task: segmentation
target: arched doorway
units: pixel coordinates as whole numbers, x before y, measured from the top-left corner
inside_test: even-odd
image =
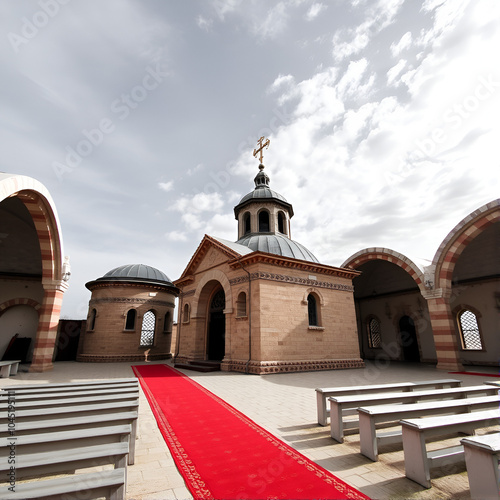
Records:
[[[225,352],[225,317],[224,313],[225,305],[225,294],[223,289],[219,288],[215,292],[210,300],[209,309],[208,334],[207,353],[208,360],[220,361],[224,358]]]
[[[415,326],[413,320],[409,316],[405,315],[399,321],[399,328],[404,361],[415,362],[420,362],[420,356],[417,336]]]

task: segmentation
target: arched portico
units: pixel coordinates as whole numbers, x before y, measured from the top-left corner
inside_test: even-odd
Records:
[[[64,267],[62,241],[59,222],[55,205],[47,189],[40,183],[31,177],[0,173],[0,223],[4,229],[0,233],[8,234],[4,242],[4,249],[0,262],[0,270],[4,284],[0,301],[4,303],[21,298],[19,287],[23,282],[23,288],[31,294],[28,299],[40,303],[38,325],[31,367],[31,371],[45,371],[51,369],[63,294],[67,288],[67,271]],[[18,250],[20,242],[22,250]]]

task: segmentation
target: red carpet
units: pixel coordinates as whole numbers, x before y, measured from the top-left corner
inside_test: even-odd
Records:
[[[165,365],[142,365],[133,367],[151,406],[159,427],[178,467],[195,499],[364,499],[368,498],[269,433],[219,398],[180,372]],[[241,397],[245,397],[243,387]]]
[[[449,372],[449,374],[454,374],[471,375],[487,377],[491,377],[498,378],[500,379],[500,374],[483,373],[477,372],[471,372],[459,371],[457,372]]]

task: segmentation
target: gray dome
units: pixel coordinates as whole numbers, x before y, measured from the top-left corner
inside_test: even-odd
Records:
[[[251,192],[244,196],[240,201],[238,205],[242,204],[250,200],[264,199],[268,200],[272,199],[276,199],[285,203],[288,203],[285,197],[273,190],[266,186],[261,186],[256,188]]]
[[[238,240],[236,243],[246,246],[254,251],[259,251],[296,259],[319,263],[319,262],[315,256],[301,244],[281,235],[275,234],[257,234],[253,233],[245,236]]]
[[[141,264],[136,264],[132,265],[124,265],[111,270],[101,277],[94,281],[88,283],[86,286],[105,281],[108,282],[112,281],[119,282],[137,282],[149,284],[159,284],[174,287],[173,284],[166,274],[159,270],[153,267]]]

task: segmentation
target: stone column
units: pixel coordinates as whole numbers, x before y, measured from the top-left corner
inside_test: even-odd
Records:
[[[455,326],[449,300],[452,291],[441,289],[424,291],[422,294],[427,301],[436,350],[437,360],[437,368],[442,370],[453,371],[462,371],[463,367],[459,359],[459,348],[455,331]]]
[[[53,369],[53,358],[63,296],[68,287],[67,282],[59,280],[43,280],[42,283],[44,290],[44,297],[42,305],[40,309],[38,327],[33,355],[32,363],[30,369],[31,372],[44,372]]]

